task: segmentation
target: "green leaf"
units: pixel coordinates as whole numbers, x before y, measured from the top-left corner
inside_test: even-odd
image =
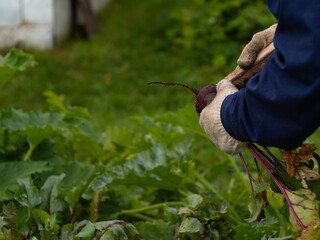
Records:
[[[164,122],[160,122],[150,117],[136,117],[133,119],[141,124],[143,128],[145,128],[152,139],[152,141],[163,144],[167,146],[172,145],[174,146],[176,142],[181,141],[184,130],[179,126],[175,126],[169,123]]]
[[[223,200],[219,203],[219,202],[216,198],[212,198],[206,197],[203,201],[201,205],[197,208],[197,213],[200,219],[208,221],[210,220],[214,220],[216,221],[224,214],[226,214],[228,209],[229,203]]]
[[[66,113],[66,119],[90,119],[91,116],[87,108],[75,106],[73,107],[69,107],[67,112]]]
[[[54,111],[56,111],[60,113],[66,113],[67,111],[64,104],[64,98],[51,91],[46,91],[42,94],[46,97],[46,102],[52,107]]]
[[[32,153],[32,160],[37,161],[46,161],[52,163],[61,160],[61,159],[57,152],[56,147],[56,142],[50,138],[48,138],[43,141],[36,147]]]
[[[114,236],[113,232],[109,231],[107,231],[101,236],[100,240],[116,240],[115,235]]]
[[[307,184],[311,191],[316,195],[316,199],[319,200],[320,200],[320,181],[307,181]]]
[[[4,239],[18,239],[18,235],[19,237],[20,235],[18,228],[18,211],[13,202],[9,202],[7,205],[3,205],[2,210],[3,208],[2,213],[3,219],[6,223],[10,230],[6,233],[7,237],[7,238]],[[1,228],[0,231],[1,233]]]
[[[275,182],[272,180],[271,180],[270,184],[270,188],[271,188],[273,192],[280,194],[282,194],[282,192]]]
[[[29,179],[18,179],[19,188],[17,192],[15,194],[15,200],[16,200],[22,205],[31,209],[35,208],[36,207],[41,204],[41,199],[38,193],[38,190],[34,185],[30,177]]]
[[[170,225],[162,220],[158,220],[154,222],[138,222],[136,225],[138,230],[141,235],[142,238],[148,240],[164,240],[173,239],[174,235],[175,227],[176,226]]]
[[[95,225],[89,221],[85,227],[76,235],[74,236],[79,237],[88,237],[92,238],[94,236],[95,230]]]
[[[182,222],[179,228],[179,233],[187,233],[185,232],[192,233],[198,233],[203,229],[202,224],[197,218],[193,217],[186,217]]]
[[[112,220],[114,221],[110,221],[98,222],[94,224],[97,230],[101,231],[102,232],[106,229],[108,230],[103,234],[101,239],[107,239],[132,240],[139,240],[140,238],[139,233],[135,227],[130,223],[118,220]],[[111,234],[107,232],[112,232],[112,234]],[[111,238],[114,237],[116,238]]]
[[[62,226],[60,231],[61,233],[61,237],[59,238],[64,239],[72,239],[73,235],[72,231],[74,227],[74,225],[72,224],[66,224]]]
[[[135,137],[134,133],[125,128],[122,128],[114,126],[108,126],[108,128],[104,131],[105,135],[105,136],[103,140],[104,143],[103,144],[106,149],[111,149],[114,144],[115,143],[120,146],[132,146],[132,142],[133,142]]]
[[[13,49],[8,53],[7,53],[5,57],[0,56],[0,67],[4,67],[7,66],[11,68],[11,69],[15,69],[20,71],[24,71],[25,70],[29,67],[31,67],[35,66],[35,62],[36,63],[33,57],[29,54],[25,53],[21,50],[17,49]]]
[[[30,67],[34,67],[36,63],[34,59],[31,55],[25,53],[21,50],[15,49],[13,49],[8,53],[4,57],[0,56],[0,87],[2,87],[6,82],[12,78],[15,73],[19,71],[23,71]]]
[[[187,197],[187,206],[193,209],[196,209],[202,202],[203,201],[203,197],[200,195],[197,194],[193,194]]]
[[[93,194],[92,193],[92,198],[90,204],[90,209],[89,220],[93,222],[96,222],[98,218],[99,214],[99,208],[101,201],[102,196],[105,192],[105,190],[104,188],[100,188],[100,189],[95,190]]]
[[[52,134],[56,133],[65,134],[68,129],[65,122],[63,120],[64,116],[56,112],[45,112],[47,113],[34,112],[26,113],[21,110],[11,109],[11,115],[3,117],[0,126],[3,129],[8,130],[11,132],[18,132],[27,137],[33,147],[34,147],[46,138],[50,137]]]
[[[256,221],[257,218],[260,212],[262,205],[263,207],[263,203],[262,199],[258,198],[252,198],[248,206],[248,208],[251,214],[250,218],[246,219],[246,221],[250,223]]]
[[[139,233],[138,231],[134,225],[130,223],[127,223],[126,225],[126,229],[130,234],[131,236],[135,236],[137,238],[138,235],[139,237]]]
[[[233,239],[235,240],[252,239],[270,239],[278,236],[277,231],[278,230],[277,226],[273,225],[256,226],[252,226],[244,224],[239,224],[235,229],[236,234],[235,235]]]
[[[257,194],[264,191],[268,188],[269,184],[265,182],[257,182],[257,181],[253,179],[252,178],[253,182],[254,193]]]
[[[165,154],[165,150],[162,145],[158,145],[152,148],[152,155],[150,151],[143,152],[135,157],[131,160],[126,162],[123,168],[119,166],[110,168],[106,173],[98,177],[94,184],[94,189],[100,188],[112,184],[116,184],[135,185],[147,187],[155,187],[168,190],[177,191],[180,183],[183,177],[181,175],[174,171],[176,167],[174,162],[167,159]]]
[[[88,179],[87,178],[87,182],[83,184],[80,184],[70,191],[66,193],[65,199],[69,204],[71,209],[71,213],[69,221],[71,221],[73,217],[76,210],[77,210],[76,208],[80,200],[83,196],[89,185],[95,177],[95,174]]]
[[[56,214],[51,215],[49,218],[48,218],[46,223],[45,224],[45,229],[48,231],[50,231],[54,229],[56,222]]]
[[[62,226],[60,232],[62,233],[60,237],[60,239],[62,239],[69,240],[74,239],[76,233],[80,232],[82,228],[86,226],[88,222],[87,220],[83,220],[75,224],[66,224]]]
[[[58,240],[58,239],[57,235],[56,235],[53,233],[46,231],[40,231],[40,239],[53,240]]]
[[[43,229],[45,229],[45,225],[49,223],[47,222],[50,222],[50,215],[46,212],[42,210],[38,209],[35,209],[31,210],[31,215],[34,220],[37,224],[42,225]],[[52,227],[53,232],[57,235],[59,231],[60,228],[58,224],[54,223]]]
[[[46,162],[33,162],[29,161],[19,162],[11,161],[13,162],[4,162],[0,163],[0,173],[1,171],[0,180],[0,201],[8,200],[9,199],[13,198],[13,194],[9,192],[14,192],[18,189],[19,185],[18,185],[17,181],[20,177],[22,179],[28,177],[32,174],[37,172],[41,172],[45,171],[50,170],[50,168]]]
[[[122,225],[118,224],[116,224],[114,225],[107,230],[110,231],[119,239],[124,240],[129,240],[129,238],[126,233]]]
[[[180,109],[179,109],[177,113],[172,112],[161,115],[156,118],[156,121],[165,122],[170,123],[177,126],[180,126],[188,130],[206,138],[206,139],[210,139],[206,133],[201,129],[198,122],[199,122],[199,117],[196,112],[193,105],[189,104],[184,108]]]
[[[58,198],[59,193],[58,188],[58,186],[61,182],[65,176],[65,174],[61,174],[60,176],[52,176],[48,177],[48,178],[40,190],[40,194],[42,202],[41,203],[41,209],[43,209],[47,210],[50,214],[54,214],[55,213],[63,210],[64,206],[63,202],[62,200]]]
[[[189,209],[189,208],[184,207],[180,207],[178,211],[178,215],[180,216],[184,215],[185,216],[196,216],[197,214],[197,212]]]
[[[79,200],[85,192],[87,189],[90,183],[91,183],[98,173],[96,172],[94,172],[90,174],[92,175],[87,178],[85,183],[81,184],[77,183],[79,184],[71,190],[66,194],[66,199],[69,203],[72,208],[75,207],[75,206]]]
[[[287,187],[291,190],[296,190],[294,191],[301,189],[301,184],[300,180],[299,180],[294,177],[290,177],[287,172],[286,172],[281,169],[275,169],[277,170],[273,170],[272,172],[280,181],[281,182]]]
[[[56,165],[56,167],[54,173],[55,175],[64,173],[66,175],[65,176],[62,181],[60,187],[67,191],[71,191],[75,189],[77,187],[82,184],[86,184],[87,182],[92,180],[93,177],[99,174],[103,171],[104,167],[100,165],[95,165],[87,164],[79,162],[62,162],[62,164]]]
[[[178,210],[174,208],[169,207],[165,205],[163,208],[164,212],[164,220],[165,220],[173,224],[177,223],[179,221],[178,214]]]
[[[318,219],[319,221],[319,205],[315,200],[315,194],[310,191],[310,189],[300,189],[300,190],[293,192],[287,191],[288,196],[291,201],[292,201],[293,205],[293,207],[296,213],[305,226],[309,225],[313,219]],[[290,218],[289,216],[290,221],[295,228],[300,229],[300,225],[296,220],[291,210],[290,211]]]
[[[69,204],[71,208],[74,208],[85,191],[87,187],[87,184],[80,184],[71,191],[67,192],[66,195],[65,199]]]

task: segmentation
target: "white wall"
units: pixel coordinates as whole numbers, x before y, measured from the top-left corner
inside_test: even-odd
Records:
[[[21,17],[21,15],[20,0],[0,0],[0,27],[3,28],[11,28],[16,27],[20,25],[22,20]]]
[[[70,30],[71,4],[69,0],[0,0],[0,48],[9,48],[17,46],[22,46],[28,48],[36,48],[42,50],[50,49],[58,42],[62,40],[67,35]],[[92,6],[96,12],[104,7],[110,0],[92,0]]]
[[[53,18],[53,14],[54,6],[53,0],[22,0],[22,4],[23,12],[22,11],[23,18],[26,23],[35,24],[41,24],[39,25],[45,24],[52,25],[54,20]]]

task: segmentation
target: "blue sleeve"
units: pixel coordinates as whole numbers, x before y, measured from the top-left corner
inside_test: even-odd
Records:
[[[278,18],[278,25],[274,39],[276,49],[266,62],[261,72],[250,79],[245,88],[234,94],[227,97],[222,104],[221,113],[221,120],[227,132],[233,137],[241,141],[252,141],[264,146],[271,146],[287,150],[293,149],[300,146],[304,140],[314,132],[320,126],[320,0],[267,0],[270,11]]]

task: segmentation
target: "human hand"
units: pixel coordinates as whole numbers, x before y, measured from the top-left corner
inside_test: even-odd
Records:
[[[207,134],[218,147],[224,152],[230,155],[235,155],[245,150],[250,142],[245,142],[239,141],[230,136],[224,128],[222,124],[220,116],[220,112],[221,106],[225,98],[229,95],[234,93],[239,90],[228,80],[224,79],[217,84],[217,94],[213,100],[209,105],[204,108],[200,114],[200,118],[199,122],[200,126],[204,129]]]
[[[277,26],[277,24],[275,24],[264,30],[253,35],[253,36],[250,42],[246,45],[238,59],[237,64],[238,64],[240,68],[245,69],[249,68],[255,61],[257,57],[257,56],[261,51],[272,43],[273,43],[273,40]]]

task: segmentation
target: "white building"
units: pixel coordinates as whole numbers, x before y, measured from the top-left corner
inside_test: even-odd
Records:
[[[54,45],[65,37],[69,33],[71,24],[71,0],[0,0],[0,48],[11,48],[17,46],[22,46],[28,48],[34,48],[42,50],[51,49]],[[92,7],[96,12],[104,7],[109,0],[90,0]]]

